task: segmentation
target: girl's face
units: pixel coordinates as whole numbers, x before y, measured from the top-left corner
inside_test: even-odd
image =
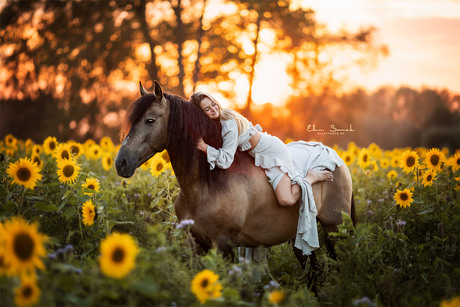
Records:
[[[206,97],[200,102],[200,106],[206,115],[211,119],[218,119],[220,115],[220,113],[219,106],[214,102],[207,97]]]

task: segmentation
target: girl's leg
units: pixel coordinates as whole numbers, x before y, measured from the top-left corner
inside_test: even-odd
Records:
[[[292,181],[286,173],[284,173],[275,190],[275,195],[280,205],[286,207],[292,206],[296,204],[301,195],[301,190],[300,186],[296,184],[292,185]]]
[[[275,195],[280,205],[286,207],[292,206],[296,204],[300,197],[302,192],[300,186],[296,184],[292,184],[290,177],[285,173],[282,177],[277,186],[275,191]],[[333,181],[333,177],[332,172],[328,171],[320,171],[311,169],[307,171],[307,176],[303,179],[311,184],[323,181]]]

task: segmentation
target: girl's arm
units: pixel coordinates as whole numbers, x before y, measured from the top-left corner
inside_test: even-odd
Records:
[[[217,149],[207,144],[201,139],[197,142],[197,148],[202,151],[207,155],[207,160],[210,165],[210,170],[214,169],[216,165],[222,169],[228,169],[233,162],[235,153],[237,149],[238,145],[238,128],[236,122],[233,120],[227,120],[222,127],[222,131],[223,143],[221,148]]]

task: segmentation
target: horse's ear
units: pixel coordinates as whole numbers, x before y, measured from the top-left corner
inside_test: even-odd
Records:
[[[142,85],[141,80],[139,83],[140,88],[140,92],[141,96],[143,96],[149,94],[149,93]]]
[[[163,91],[159,83],[155,80],[154,83],[154,93],[156,97],[157,101],[159,101],[161,102],[163,98]]]

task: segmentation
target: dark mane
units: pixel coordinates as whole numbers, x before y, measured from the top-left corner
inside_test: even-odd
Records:
[[[223,142],[221,133],[222,129],[220,121],[209,119],[201,109],[180,97],[174,95],[164,94],[165,98],[170,101],[170,111],[168,131],[169,138],[167,148],[172,159],[178,159],[185,163],[189,163],[192,161],[198,161],[199,174],[201,182],[214,189],[219,189],[226,186],[226,179],[224,175],[225,171],[217,167],[211,171],[205,155],[196,148],[196,143],[201,136],[205,143],[215,148],[221,148]]]

